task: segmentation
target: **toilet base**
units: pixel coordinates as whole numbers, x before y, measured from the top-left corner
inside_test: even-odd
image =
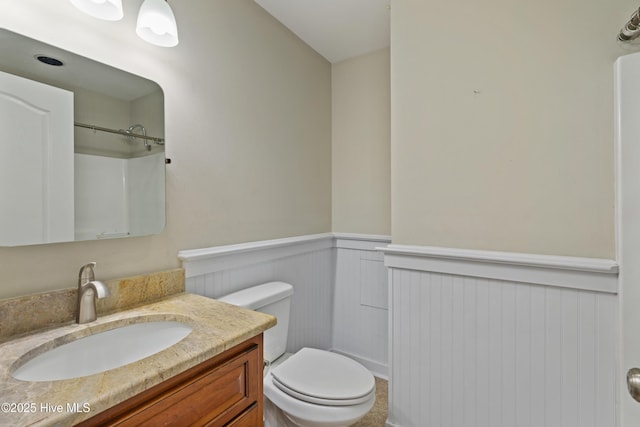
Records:
[[[284,412],[271,402],[268,398],[264,397],[264,427],[297,427],[284,413]]]
[[[264,427],[324,427],[328,425],[326,423],[314,424],[304,424],[304,421],[297,423],[279,408],[271,402],[268,398],[264,398]],[[345,424],[333,424],[332,422],[331,427],[347,427],[353,423]]]

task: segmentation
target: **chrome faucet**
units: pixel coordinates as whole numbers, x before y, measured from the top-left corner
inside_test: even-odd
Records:
[[[76,322],[80,324],[91,322],[97,320],[96,305],[96,299],[100,298],[104,298],[110,295],[109,290],[104,283],[95,280],[94,268],[97,263],[91,262],[80,268],[79,274],[78,285],[77,310],[76,317]]]

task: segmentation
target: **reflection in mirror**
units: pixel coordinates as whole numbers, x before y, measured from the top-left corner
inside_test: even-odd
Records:
[[[0,247],[157,234],[164,228],[165,215],[164,95],[160,87],[154,82],[0,28]]]

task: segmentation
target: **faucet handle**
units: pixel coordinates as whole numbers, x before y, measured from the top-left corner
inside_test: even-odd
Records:
[[[96,266],[96,262],[89,262],[81,267],[79,271],[79,285],[89,282],[95,281],[95,277],[94,268]]]
[[[110,292],[108,288],[103,282],[99,281],[91,281],[85,284],[85,285],[90,287],[94,290],[96,298],[101,299],[110,296]]]

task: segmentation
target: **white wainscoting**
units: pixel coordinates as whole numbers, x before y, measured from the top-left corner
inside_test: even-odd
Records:
[[[186,291],[214,298],[257,284],[275,280],[291,283],[294,287],[294,292],[287,350],[293,352],[305,346],[334,350],[360,361],[377,375],[386,376],[388,347],[387,274],[381,253],[375,251],[375,247],[389,242],[389,237],[362,235],[325,233],[321,234],[200,249],[179,251],[179,255],[186,273]]]
[[[390,245],[385,251],[385,263],[390,269],[390,401],[388,425],[407,427],[614,427],[616,422],[617,308],[616,282],[617,266],[614,261],[509,254]]]
[[[334,298],[333,337],[332,349],[359,361],[377,376],[387,378],[388,372],[388,277],[383,254],[375,247],[389,243],[388,237],[380,236],[369,236],[361,237],[350,235],[336,234],[335,294]]]

